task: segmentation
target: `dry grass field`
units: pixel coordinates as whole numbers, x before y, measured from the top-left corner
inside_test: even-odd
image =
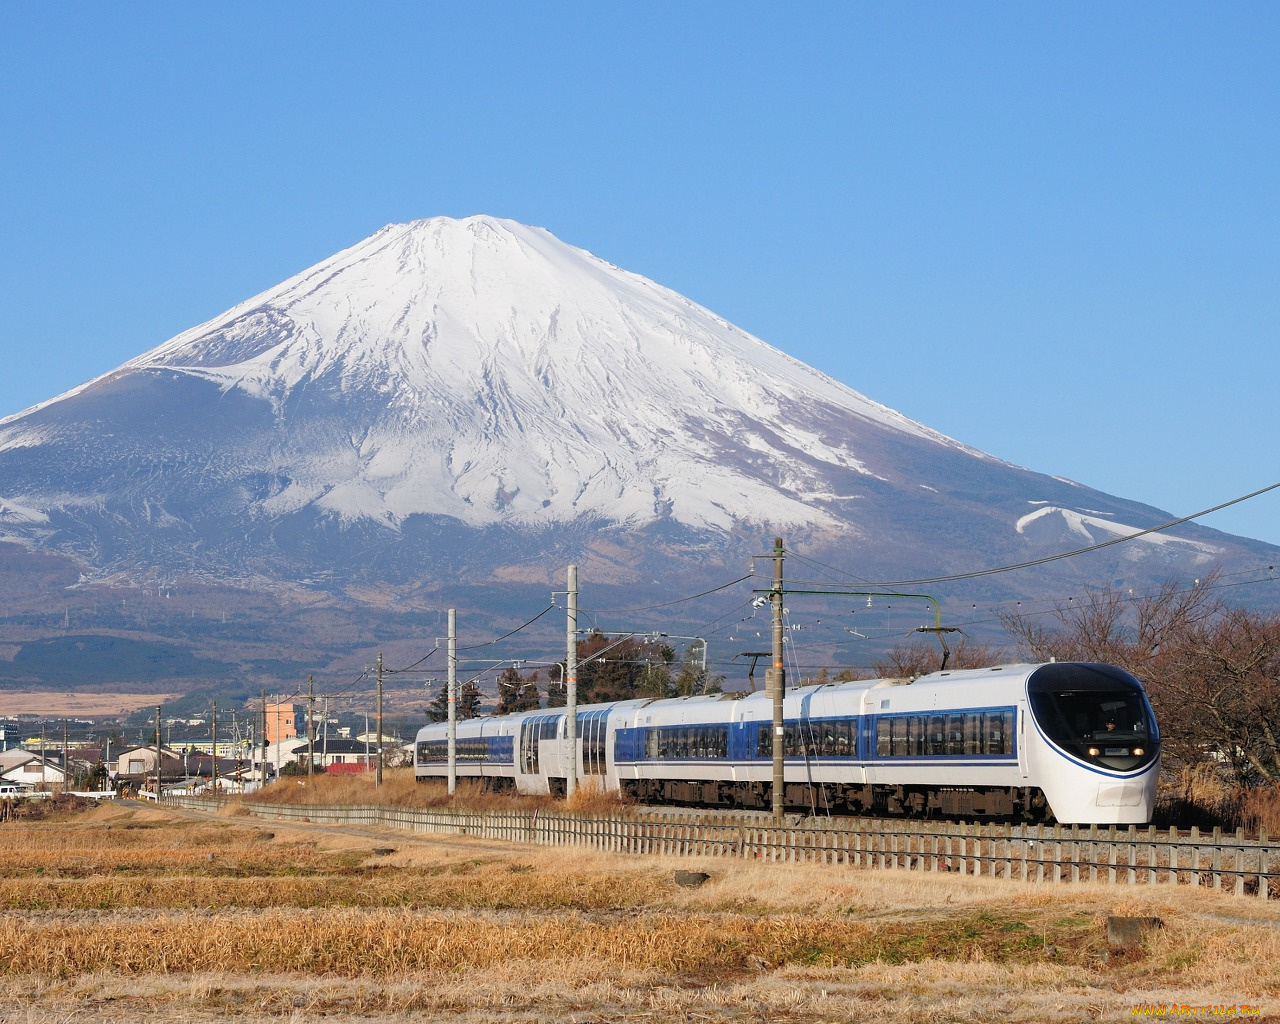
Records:
[[[3,1024],[320,1021],[348,1024],[412,1020],[546,1024],[627,1022],[1102,1021],[1135,1019],[1134,1006],[1261,1007],[1260,1020],[1280,1011],[1280,907],[1187,888],[1030,885],[1005,881],[814,866],[638,858],[255,818],[233,805],[217,816],[134,805],[106,805],[53,820],[0,824],[0,1020]],[[1107,914],[1158,915],[1166,925],[1137,950],[1116,954],[1107,947],[1104,924]],[[673,883],[677,868],[707,871],[711,881],[693,890]]]
[[[142,708],[148,708],[163,704],[173,699],[177,694],[159,693],[105,692],[66,692],[47,690],[14,690],[5,690],[4,708],[7,715],[35,714],[47,719],[88,717],[92,718],[127,714]]]

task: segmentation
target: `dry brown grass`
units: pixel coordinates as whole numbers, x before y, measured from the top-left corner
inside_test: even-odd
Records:
[[[455,793],[451,798],[445,780],[416,781],[412,768],[385,769],[382,785],[378,787],[374,774],[316,775],[310,778],[283,778],[244,798],[247,802],[278,803],[302,806],[357,806],[372,805],[430,809],[448,809],[472,812],[519,810],[531,810],[538,807],[565,809],[565,801],[547,796],[524,796],[512,793],[485,792],[478,783],[465,779],[458,780]],[[568,808],[583,813],[615,810],[626,803],[618,793],[607,793],[589,785],[582,785]]]
[[[1253,835],[1264,829],[1271,836],[1280,835],[1280,786],[1264,786],[1245,788],[1227,781],[1220,766],[1205,763],[1184,768],[1174,775],[1169,775],[1161,779],[1156,816],[1157,824],[1184,827],[1195,825],[1203,829],[1217,827],[1231,832],[1241,828]]]
[[[257,1021],[386,1022],[406,1013],[461,1022],[677,1021],[774,1022],[1121,1020],[1135,1003],[1250,1004],[1275,1009],[1280,985],[1280,907],[1187,888],[1035,885],[983,878],[708,859],[622,858],[591,851],[512,846],[474,840],[115,806],[60,822],[0,826],[6,864],[0,872],[0,1024]],[[1167,925],[1134,954],[1109,954],[1101,925],[1110,913],[1160,916]],[[675,868],[707,870],[712,880],[697,890],[674,885]]]

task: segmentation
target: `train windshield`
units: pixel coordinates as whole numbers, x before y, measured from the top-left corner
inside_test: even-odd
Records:
[[[1156,754],[1159,737],[1154,717],[1140,683],[1126,672],[1112,666],[1087,664],[1049,664],[1035,671],[1028,682],[1028,694],[1032,712],[1041,729],[1052,743],[1075,756],[1119,769],[1131,769],[1149,763]]]

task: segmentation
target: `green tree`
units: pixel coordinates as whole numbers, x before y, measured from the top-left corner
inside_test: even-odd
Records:
[[[461,721],[479,717],[482,701],[482,694],[477,679],[468,679],[459,688],[457,698],[457,719]]]
[[[429,704],[426,713],[429,722],[438,722],[447,721],[449,716],[448,707],[448,684],[444,683],[440,688],[436,695]]]
[[[702,659],[705,655],[705,647],[695,644],[690,644],[685,651],[679,672],[674,681],[674,695],[689,696],[706,692],[706,674]]]
[[[616,638],[596,630],[577,643],[579,704],[602,703],[639,697],[667,696],[671,691],[670,667],[674,659],[674,649],[654,639],[635,636]]]
[[[494,714],[505,714],[535,709],[539,707],[538,674],[536,670],[524,676],[513,666],[509,666],[497,677],[498,698]]]
[[[495,707],[495,714],[504,715],[517,710],[516,706],[518,702],[523,680],[516,666],[508,666],[497,678],[498,697]]]
[[[477,680],[471,679],[461,684],[458,688],[456,703],[456,720],[459,721],[479,717],[482,695]],[[447,721],[449,716],[448,707],[448,684],[445,683],[427,708],[428,721],[435,722]]]

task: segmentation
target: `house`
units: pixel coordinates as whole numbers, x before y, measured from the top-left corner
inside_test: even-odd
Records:
[[[156,746],[154,744],[147,746],[140,746],[120,751],[113,765],[114,770],[118,775],[131,776],[154,775],[156,767]],[[162,776],[169,774],[171,761],[181,766],[182,754],[166,746],[162,746]]]
[[[67,781],[64,769],[58,762],[51,758],[27,753],[25,759],[19,763],[0,770],[0,783],[14,784],[26,789],[41,791],[47,791],[57,787],[65,787]]]
[[[313,752],[315,770],[328,772],[336,766],[338,772],[356,770],[367,770],[377,764],[378,754],[377,742],[366,742],[361,740],[343,739],[330,737],[326,741],[316,740]],[[308,748],[305,742],[293,748],[294,761],[305,769],[308,756]]]
[[[152,745],[132,748],[122,751],[115,762],[115,775],[118,790],[122,793],[154,791],[156,780],[157,747]],[[160,786],[177,782],[186,776],[182,755],[167,747],[161,747],[160,774]]]

